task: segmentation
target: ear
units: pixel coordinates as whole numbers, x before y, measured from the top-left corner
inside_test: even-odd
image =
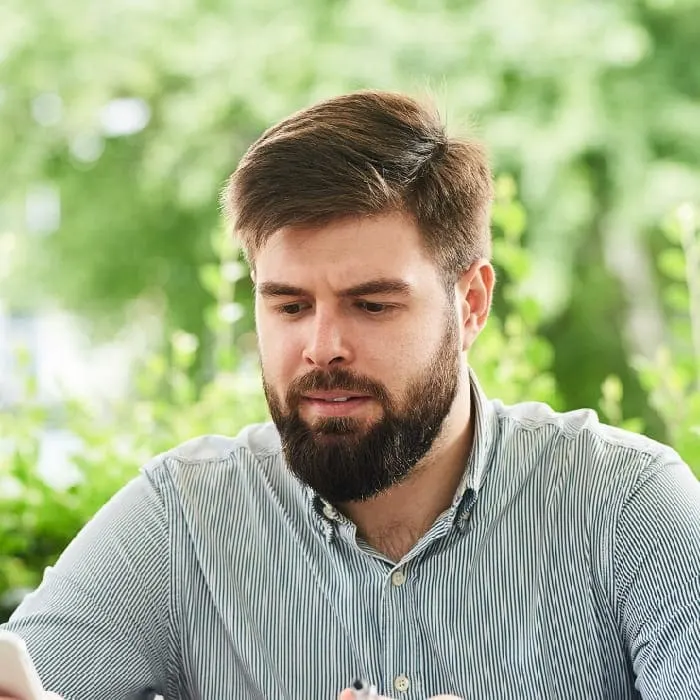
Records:
[[[462,348],[466,352],[471,346],[485,325],[490,311],[495,283],[495,272],[488,259],[479,259],[472,264],[459,278],[456,284],[457,301],[460,309]]]

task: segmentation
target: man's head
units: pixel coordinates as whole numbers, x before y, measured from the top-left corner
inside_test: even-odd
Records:
[[[493,282],[490,254],[489,214],[492,191],[490,171],[481,147],[471,142],[448,138],[437,116],[407,97],[387,93],[361,92],[328,100],[292,116],[267,131],[247,152],[226,189],[225,202],[252,268],[256,284],[256,315],[265,389],[272,416],[280,432],[289,466],[299,477],[332,502],[365,499],[405,479],[441,437],[456,401],[468,384],[460,353],[469,347],[487,319]]]

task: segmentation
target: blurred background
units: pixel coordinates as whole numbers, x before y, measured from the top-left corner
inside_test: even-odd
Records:
[[[296,0],[112,0],[5,0],[0,6],[0,621],[5,618],[86,520],[152,456],[198,433],[234,433],[267,414],[260,392],[248,273],[220,218],[218,194],[247,146],[272,122],[321,98],[364,87],[395,89],[434,99],[453,133],[470,133],[488,143],[497,179],[494,233],[499,285],[493,317],[470,357],[488,393],[508,401],[543,400],[562,410],[591,407],[606,421],[670,442],[700,475],[700,50],[700,0]]]

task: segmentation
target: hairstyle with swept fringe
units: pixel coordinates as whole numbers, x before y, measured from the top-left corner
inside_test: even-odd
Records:
[[[289,116],[264,132],[245,153],[222,194],[223,208],[253,270],[256,254],[276,231],[284,227],[317,227],[348,217],[373,216],[395,212],[405,213],[415,221],[426,248],[445,276],[453,281],[478,258],[491,256],[490,211],[493,194],[492,176],[484,148],[474,140],[449,137],[436,110],[402,94],[380,91],[359,91],[325,100]]]

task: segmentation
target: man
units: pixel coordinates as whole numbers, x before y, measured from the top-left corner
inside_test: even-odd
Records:
[[[26,640],[46,688],[72,700],[117,700],[157,693],[169,698],[225,698],[350,699],[352,678],[365,678],[387,697],[422,700],[442,693],[468,698],[581,698],[681,700],[700,697],[700,486],[673,450],[645,438],[601,425],[590,410],[559,415],[540,403],[509,407],[486,399],[464,358],[487,321],[494,286],[489,229],[492,175],[479,145],[447,137],[437,116],[405,96],[364,91],[316,104],[269,129],[246,153],[227,188],[224,200],[251,265],[264,387],[273,423],[251,427],[235,438],[204,436],[156,458],[88,524],[7,625]]]

